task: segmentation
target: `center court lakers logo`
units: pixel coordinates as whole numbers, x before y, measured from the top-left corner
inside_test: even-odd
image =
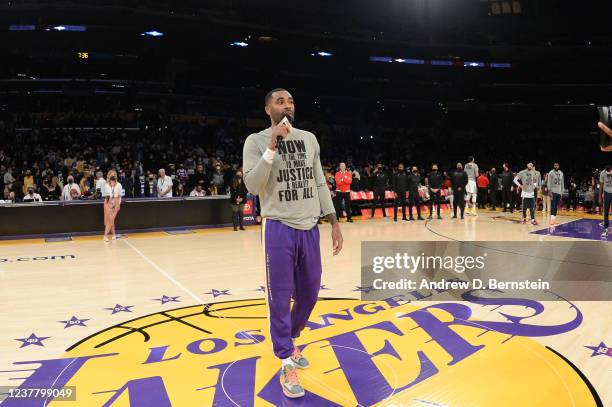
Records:
[[[563,321],[555,325],[537,324],[538,316],[545,312],[545,304],[531,300],[503,298],[480,298],[468,291],[463,299],[486,306],[504,307],[502,312],[490,312],[504,318],[474,319],[470,306],[458,302],[418,304],[400,302],[395,298],[374,302],[343,299],[320,299],[298,343],[312,364],[308,370],[300,371],[300,378],[308,393],[303,400],[291,400],[284,397],[278,383],[279,362],[272,354],[265,299],[224,302],[180,308],[138,318],[104,330],[73,345],[60,360],[36,361],[41,365],[24,385],[53,381],[55,386],[76,386],[77,404],[87,406],[266,406],[274,405],[327,406],[468,406],[596,406],[597,397],[577,371],[563,357],[525,336],[542,336],[562,334],[579,326],[583,316],[577,308],[564,306]]]

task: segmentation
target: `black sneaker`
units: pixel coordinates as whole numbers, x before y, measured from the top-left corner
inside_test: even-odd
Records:
[[[428,218],[430,221],[432,218],[431,214]]]
[[[239,229],[242,231],[243,231],[247,230],[245,228],[241,226]]]
[[[424,218],[420,217],[419,217],[416,219],[422,221],[425,220]]]
[[[411,218],[410,216],[409,221],[414,221],[415,220],[412,216]]]
[[[237,231],[237,227],[235,226],[233,227],[234,231]]]
[[[350,217],[347,221],[347,222],[352,223],[353,223],[352,217],[351,219]]]
[[[437,219],[441,220],[443,218],[439,215],[438,214]]]
[[[451,219],[457,219],[457,216],[455,215],[451,217],[453,218]]]
[[[397,218],[394,218],[394,222],[397,222]]]

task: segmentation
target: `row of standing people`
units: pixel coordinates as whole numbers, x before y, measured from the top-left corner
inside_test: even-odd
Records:
[[[458,163],[454,172],[441,174],[436,164],[432,165],[431,171],[423,177],[415,165],[408,173],[401,163],[390,178],[384,170],[382,164],[378,164],[368,180],[373,193],[372,217],[377,206],[384,208],[385,202],[385,192],[390,186],[394,193],[394,220],[397,220],[398,209],[402,207],[403,219],[412,221],[412,207],[416,207],[417,219],[423,219],[420,212],[422,201],[419,191],[424,185],[429,196],[430,218],[433,214],[433,207],[436,206],[438,219],[440,217],[441,190],[446,190],[446,195],[453,208],[455,218],[459,208],[463,219],[467,203],[468,214],[476,215],[476,207],[484,208],[485,203],[490,203],[492,210],[496,210],[498,203],[497,190],[501,189],[502,204],[503,211],[514,212],[515,208],[531,209],[533,214],[532,203],[534,206],[538,188],[541,188],[545,208],[551,206],[552,223],[554,224],[561,196],[565,187],[563,174],[557,162],[551,171],[545,175],[543,183],[541,174],[536,170],[533,164],[528,164],[526,169],[517,174],[511,171],[508,164],[503,164],[503,172],[499,175],[494,167],[486,173],[479,170],[473,156],[469,158],[464,168],[462,163]],[[352,173],[346,169],[345,163],[340,163],[339,170],[335,175],[335,202],[338,216],[341,215],[343,204],[347,211],[348,221],[352,223],[350,205],[350,194],[353,177]],[[410,218],[406,218],[406,203],[408,203]],[[383,209],[383,216],[387,215]]]

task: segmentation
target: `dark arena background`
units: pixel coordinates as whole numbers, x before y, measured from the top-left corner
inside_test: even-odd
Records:
[[[0,406],[412,406],[417,407],[530,406],[573,407],[612,406],[612,249],[607,224],[612,196],[612,119],[599,113],[612,104],[612,3],[541,0],[413,0],[276,2],[265,0],[156,1],[152,0],[4,1],[0,8]],[[320,234],[322,276],[316,305],[295,345],[311,366],[296,373],[305,395],[288,398],[284,370],[272,349],[270,298],[269,222],[295,216],[305,199],[323,202],[329,192],[336,214],[312,219]],[[310,131],[321,148],[313,163],[299,164],[300,144],[278,141],[267,189],[253,190],[243,155],[246,138],[272,126],[263,98],[277,87],[288,91],[296,108],[288,139]],[[270,215],[265,200],[281,200],[285,215]],[[322,178],[306,179],[320,157]],[[286,195],[271,193],[277,175]],[[341,253],[332,254],[340,229],[343,241]],[[282,279],[300,278],[288,267]],[[297,302],[303,293],[298,286],[291,297]],[[285,180],[276,165],[288,165]],[[263,166],[267,143],[259,149]]]

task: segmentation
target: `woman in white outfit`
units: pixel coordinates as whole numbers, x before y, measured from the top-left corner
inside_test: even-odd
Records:
[[[109,233],[112,233],[112,239],[116,240],[115,225],[116,217],[120,209],[122,192],[122,185],[117,180],[117,174],[115,170],[110,170],[107,175],[107,181],[102,187],[102,194],[104,198],[104,225],[105,223],[104,239],[105,243],[109,241]]]

